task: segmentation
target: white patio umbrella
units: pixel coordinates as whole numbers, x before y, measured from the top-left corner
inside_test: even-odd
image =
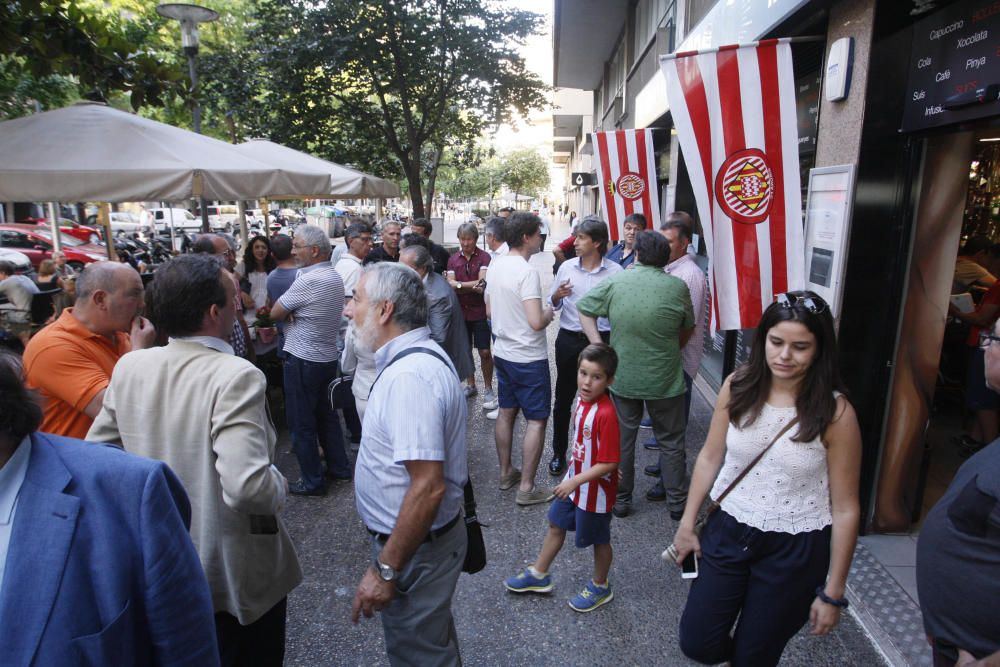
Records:
[[[306,197],[339,198],[391,198],[400,196],[400,191],[397,185],[390,181],[361,172],[264,139],[254,139],[238,145],[234,147],[243,154],[251,158],[290,169],[298,168],[310,171],[326,171],[330,176],[330,188],[324,191],[302,191],[296,194]]]
[[[95,103],[78,104],[0,123],[0,201],[90,201],[113,202],[161,200],[178,201],[202,196],[210,200],[236,200],[330,192],[330,171],[301,166],[263,162],[235,149],[231,144]]]

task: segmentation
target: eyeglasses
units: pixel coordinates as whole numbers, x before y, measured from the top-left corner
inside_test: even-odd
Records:
[[[318,244],[294,244],[292,245],[293,249],[301,249],[309,247],[314,247]]]
[[[799,296],[792,293],[782,293],[775,296],[775,301],[780,307],[790,309],[799,304],[812,314],[818,314],[824,312],[828,307],[827,303],[821,298],[817,296]]]
[[[1000,341],[1000,337],[993,334],[988,331],[980,331],[978,338],[978,343],[979,347],[985,349],[989,347],[994,341]]]

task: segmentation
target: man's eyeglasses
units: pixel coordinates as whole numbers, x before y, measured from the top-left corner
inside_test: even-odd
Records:
[[[782,293],[775,296],[775,301],[781,308],[792,308],[799,304],[811,313],[816,314],[824,312],[828,307],[827,303],[821,298],[817,296],[801,296],[790,293]]]
[[[994,341],[1000,341],[1000,337],[993,334],[988,331],[980,331],[978,338],[978,343],[979,347],[985,349],[989,347]]]
[[[317,245],[315,244],[294,244],[292,245],[293,249],[298,249],[300,250],[309,247],[314,247]]]

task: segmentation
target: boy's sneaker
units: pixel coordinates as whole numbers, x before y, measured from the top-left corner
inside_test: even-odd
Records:
[[[491,411],[486,413],[485,417],[490,420],[496,420],[498,417],[499,413],[499,409],[497,408]]]
[[[516,593],[548,593],[553,589],[553,585],[551,575],[547,574],[541,577],[535,576],[530,567],[517,575],[511,576],[504,581],[505,588],[510,591]]]
[[[473,385],[464,385],[464,394],[466,398],[474,397],[478,392],[477,388]]]
[[[584,613],[592,611],[597,608],[613,599],[613,593],[609,584],[605,587],[599,587],[591,581],[585,587],[582,591],[568,601],[569,606],[576,611]]]
[[[483,398],[482,409],[489,411],[496,410],[498,407],[498,399],[491,389],[486,389],[483,393]]]

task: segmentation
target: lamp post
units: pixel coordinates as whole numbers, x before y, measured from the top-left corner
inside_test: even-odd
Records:
[[[197,96],[198,80],[196,64],[196,58],[200,42],[198,24],[215,21],[220,17],[217,11],[197,5],[181,3],[165,3],[157,6],[156,11],[163,17],[178,20],[181,26],[182,44],[183,50],[187,58],[191,87],[193,123],[195,133],[201,134],[201,112],[200,103]],[[203,196],[199,196],[199,203],[202,221],[202,233],[210,232],[206,203]]]

